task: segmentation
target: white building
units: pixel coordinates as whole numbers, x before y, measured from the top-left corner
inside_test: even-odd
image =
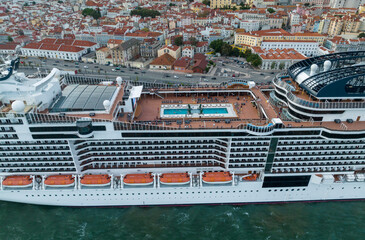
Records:
[[[294,25],[298,25],[299,24],[301,20],[301,16],[297,13],[295,12],[291,12],[290,15],[290,26]]]
[[[245,29],[246,32],[254,31],[258,31],[260,28],[260,21],[252,20],[244,20],[240,22],[240,27],[241,29]]]
[[[264,40],[261,44],[261,48],[265,50],[272,49],[274,50],[279,49],[294,49],[298,52],[304,55],[310,57],[315,56],[319,53],[318,52],[319,43],[315,41],[309,41],[289,40]]]
[[[80,60],[81,56],[95,50],[98,46],[98,44],[92,42],[79,40],[65,39],[55,39],[47,38],[37,43],[30,43],[25,46],[21,49],[23,55],[27,56],[42,57],[50,58],[55,59],[72,60],[76,61]]]
[[[194,48],[190,46],[187,46],[183,48],[182,53],[182,57],[186,57],[193,58],[194,56]]]

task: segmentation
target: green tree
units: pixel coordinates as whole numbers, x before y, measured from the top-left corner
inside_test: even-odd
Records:
[[[208,0],[203,0],[202,3],[208,6],[210,6],[210,1]]]
[[[95,10],[91,8],[86,8],[82,11],[82,15],[85,16],[90,16],[97,20],[98,19],[101,17],[100,9],[96,10]]]
[[[23,7],[24,6],[29,6],[29,4],[28,3],[24,3]]]
[[[13,42],[13,38],[10,36],[8,36],[8,40],[9,42]]]
[[[269,8],[268,7],[267,12],[272,13],[276,12],[275,11],[273,8]]]
[[[182,46],[183,44],[183,37],[181,36],[179,36],[174,39],[174,44],[178,46]]]
[[[237,57],[239,57],[240,51],[238,48],[233,48],[231,52],[231,55]]]
[[[150,17],[155,18],[156,16],[160,16],[161,14],[160,12],[156,10],[152,10],[143,8],[138,8],[136,9],[131,11],[130,15],[132,16],[134,15],[138,15],[142,17],[142,18],[146,17]]]
[[[271,69],[274,69],[276,66],[276,62],[272,62],[271,67]]]
[[[223,40],[219,39],[220,40],[215,40],[210,43],[209,47],[213,49],[216,52],[221,52],[221,51],[223,44]]]
[[[145,27],[146,28],[142,28],[141,31],[148,32],[150,31],[149,28]]]
[[[365,33],[363,32],[359,34],[358,37],[359,38],[364,38],[365,37]]]
[[[34,5],[37,3],[34,1],[31,3]]]
[[[306,7],[309,7],[310,5],[310,3],[304,3],[305,8]]]
[[[237,9],[237,7],[235,6],[231,9],[234,11],[238,10]]]
[[[61,4],[64,2],[60,0],[57,2],[60,4]]]
[[[284,69],[285,65],[283,62],[279,64],[279,69],[282,70]]]
[[[231,56],[232,51],[232,47],[228,44],[227,43],[223,43],[222,49],[221,50],[221,54],[224,56]]]
[[[240,10],[245,10],[250,9],[250,6],[246,4],[245,5],[242,1],[240,4]]]
[[[170,7],[173,6],[177,6],[173,3],[170,3],[169,5]]]
[[[199,41],[194,37],[190,37],[189,40],[193,46],[197,46],[197,44]]]

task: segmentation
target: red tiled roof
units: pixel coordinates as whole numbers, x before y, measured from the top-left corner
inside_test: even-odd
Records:
[[[164,54],[157,58],[153,60],[150,64],[151,65],[165,65],[172,66],[174,64],[175,60],[176,59],[172,57],[172,56],[167,53]]]
[[[192,59],[188,57],[180,57],[182,58],[177,59],[174,64],[174,67],[182,67],[187,68],[189,66]]]

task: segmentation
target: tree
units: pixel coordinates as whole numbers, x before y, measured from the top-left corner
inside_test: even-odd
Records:
[[[190,43],[194,46],[197,46],[197,44],[199,41],[194,37],[190,37],[189,39]]]
[[[208,6],[210,6],[210,1],[208,0],[203,0],[202,3]]]
[[[271,69],[275,69],[276,65],[276,62],[272,62],[271,67]]]
[[[31,3],[34,5],[37,3],[34,1]]]
[[[141,8],[140,7],[136,9],[131,11],[130,15],[132,16],[134,15],[138,15],[142,17],[142,18],[146,17],[150,17],[155,18],[156,16],[160,16],[162,14],[158,11],[157,10],[153,10],[142,8]]]
[[[234,11],[238,10],[237,9],[237,7],[235,6],[231,9]]]
[[[141,31],[148,32],[150,31],[149,28],[145,27],[146,28],[142,28]]]
[[[100,9],[95,10],[91,8],[86,8],[82,11],[82,15],[85,16],[91,16],[96,20],[101,17]]]
[[[13,42],[13,38],[10,36],[8,36],[8,40],[9,42]]]
[[[178,46],[182,46],[183,44],[183,37],[181,36],[179,36],[174,39],[174,44]]]
[[[173,6],[177,6],[173,3],[170,3],[169,5],[170,7]]]
[[[57,2],[60,4],[61,4],[64,2],[60,0]]]
[[[29,4],[28,3],[24,3],[23,7],[24,6],[29,6]]]
[[[223,44],[223,40],[219,39],[220,40],[215,40],[210,43],[209,47],[213,49],[216,52],[221,52],[221,51]]]
[[[282,70],[284,69],[285,65],[282,61],[279,65],[279,69]]]
[[[364,38],[365,37],[365,33],[363,32],[359,34],[358,37],[359,38]]]
[[[240,51],[238,48],[233,48],[231,52],[231,55],[237,57],[239,57]]]
[[[269,8],[268,7],[267,12],[272,13],[276,12],[275,11],[273,8]]]
[[[240,4],[240,10],[243,10],[250,9],[250,6],[246,4],[245,5],[242,1]]]
[[[305,8],[306,7],[309,7],[310,5],[310,3],[304,3]]]

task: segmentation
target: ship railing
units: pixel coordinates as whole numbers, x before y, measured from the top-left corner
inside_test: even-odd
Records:
[[[32,124],[49,123],[73,123],[80,119],[81,119],[81,117],[61,116],[62,115],[50,114],[31,113],[27,113],[26,116],[26,118],[28,122],[28,124]],[[108,120],[102,119],[98,119],[92,118],[92,121],[95,122],[111,122]]]
[[[280,80],[280,78],[274,78],[273,82],[276,86],[286,90],[286,95],[288,99],[297,104],[305,107],[319,109],[346,109],[361,108],[365,108],[365,101],[349,102],[331,102],[327,101],[323,102],[315,102],[302,99],[296,96],[292,91],[294,90],[292,86],[288,84],[284,81]]]

